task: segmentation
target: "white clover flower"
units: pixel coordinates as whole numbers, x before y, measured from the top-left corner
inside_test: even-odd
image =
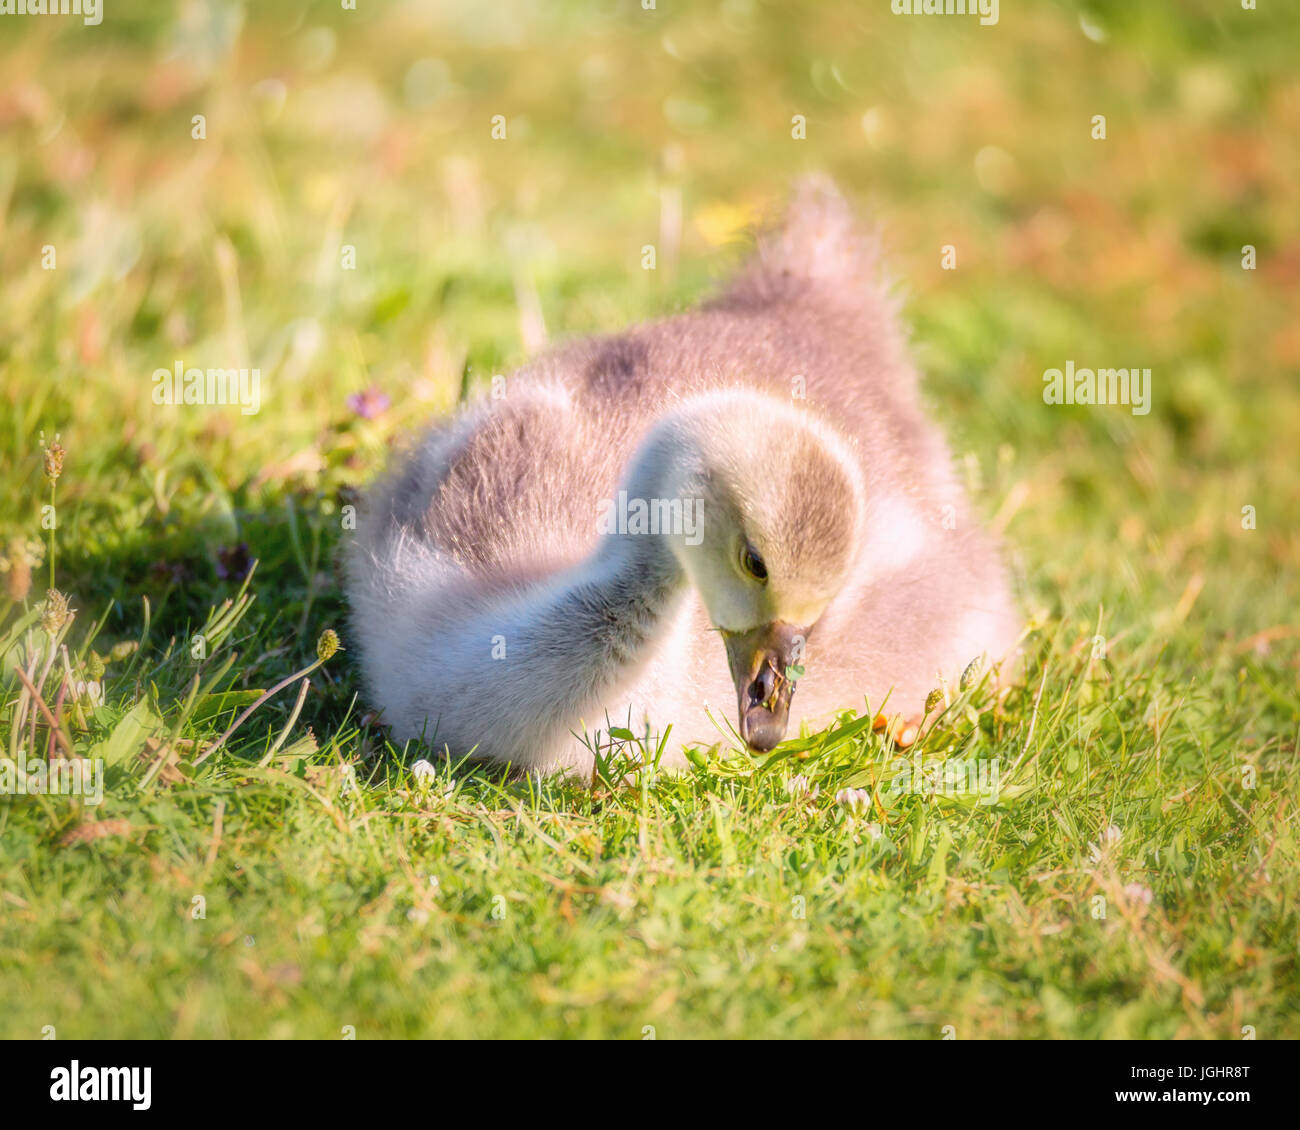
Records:
[[[846,788],[837,792],[835,799],[837,804],[844,808],[850,817],[856,817],[862,815],[868,810],[870,802],[870,793],[866,790],[858,788]]]
[[[454,793],[457,783],[456,779],[439,780],[435,766],[427,760],[421,759],[411,764],[411,772],[415,782],[416,789],[421,793],[429,793],[435,797],[445,799]]]
[[[77,680],[72,685],[73,695],[78,700],[84,702],[93,707],[102,706],[105,700],[101,681],[95,680]]]
[[[790,778],[786,784],[786,792],[793,800],[813,800],[819,795],[820,791],[819,785],[812,783],[806,775],[799,774]]]

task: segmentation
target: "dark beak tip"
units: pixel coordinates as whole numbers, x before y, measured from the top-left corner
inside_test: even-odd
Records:
[[[758,752],[768,752],[780,743],[784,738],[788,723],[786,712],[772,713],[756,705],[742,714],[740,728],[741,736],[749,747]]]
[[[795,688],[788,669],[800,658],[793,641],[802,639],[805,633],[778,622],[743,633],[732,633],[727,638],[728,660],[738,696],[740,738],[755,752],[766,753],[774,748],[785,738],[789,723],[790,704]]]

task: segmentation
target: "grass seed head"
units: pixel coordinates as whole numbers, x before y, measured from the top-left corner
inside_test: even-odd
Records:
[[[45,476],[51,483],[56,482],[62,473],[66,450],[60,442],[57,434],[52,443],[47,445],[43,444],[43,468]]]
[[[56,636],[59,632],[69,621],[74,611],[69,606],[67,597],[57,589],[50,589],[47,594],[40,622],[43,629],[50,637]]]
[[[317,655],[320,662],[325,662],[334,656],[341,646],[338,634],[332,629],[325,629],[317,640]]]

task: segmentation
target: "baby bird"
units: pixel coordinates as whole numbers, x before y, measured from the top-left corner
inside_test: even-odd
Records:
[[[925,417],[897,313],[877,275],[874,248],[831,183],[815,178],[800,185],[782,228],[760,239],[757,255],[718,296],[692,312],[565,347],[510,376],[502,398],[485,398],[432,429],[371,493],[346,563],[354,629],[370,694],[396,739],[424,738],[436,748],[537,772],[591,772],[593,731],[625,726],[653,744],[672,725],[664,766],[681,765],[684,747],[728,740],[729,717],[747,746],[765,752],[803,725],[823,726],[844,708],[881,707],[920,721],[928,692],[978,658],[998,661],[1014,647],[1020,626],[995,546],[971,516],[942,437]]]

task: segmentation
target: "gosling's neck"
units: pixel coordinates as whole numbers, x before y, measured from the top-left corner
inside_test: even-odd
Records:
[[[569,606],[581,608],[586,629],[598,644],[597,659],[622,667],[635,664],[646,656],[656,635],[665,627],[675,604],[687,586],[687,578],[669,540],[681,530],[660,529],[657,522],[638,524],[628,515],[610,522],[607,517],[597,549],[580,570],[581,581],[570,590]],[[619,488],[615,510],[631,505],[647,507],[665,499],[678,499],[679,492],[668,489],[678,479],[681,469],[699,461],[697,446],[671,421],[655,429],[636,454]],[[668,513],[685,520],[685,513],[669,507]],[[695,524],[701,517],[691,513]]]
[[[582,611],[588,630],[610,659],[619,664],[635,663],[651,643],[686,586],[686,577],[665,536],[650,534],[614,533],[605,536],[587,572],[588,580],[573,591],[574,602]]]

